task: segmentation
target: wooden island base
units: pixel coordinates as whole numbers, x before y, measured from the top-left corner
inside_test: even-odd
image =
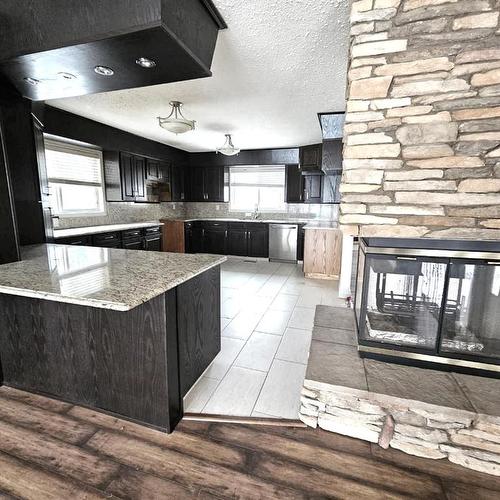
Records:
[[[11,295],[0,295],[0,352],[2,384],[110,413],[170,433],[183,415],[182,398],[220,350],[220,267],[216,266],[127,312]]]

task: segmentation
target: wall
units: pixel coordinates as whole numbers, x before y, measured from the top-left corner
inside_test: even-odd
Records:
[[[500,239],[500,83],[499,2],[495,0],[410,0],[361,0],[353,3],[351,15],[351,39],[348,98],[344,142],[341,217],[341,224],[359,226],[361,235],[487,239]]]

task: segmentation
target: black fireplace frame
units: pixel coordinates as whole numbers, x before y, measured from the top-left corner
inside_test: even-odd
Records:
[[[408,365],[425,367],[446,371],[452,371],[500,378],[500,357],[483,356],[477,353],[472,354],[463,352],[457,353],[451,352],[441,353],[440,349],[443,332],[444,317],[450,276],[450,263],[455,263],[500,266],[500,242],[492,241],[450,240],[391,238],[360,238],[356,272],[358,277],[360,262],[364,258],[362,290],[359,290],[359,282],[356,278],[354,305],[354,313],[358,342],[358,354],[362,357]],[[421,347],[405,346],[363,338],[359,322],[361,317],[365,322],[367,307],[367,298],[369,283],[367,276],[368,267],[367,255],[374,258],[387,259],[409,259],[413,261],[430,260],[446,264],[443,294],[440,306],[437,335],[432,349]],[[359,292],[361,295],[360,319],[357,308]]]

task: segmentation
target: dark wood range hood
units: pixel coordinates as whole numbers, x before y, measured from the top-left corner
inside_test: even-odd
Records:
[[[167,83],[211,76],[210,68],[219,29],[227,28],[224,21],[210,0],[1,0],[0,5],[0,73],[24,96],[34,100],[44,100]],[[135,62],[142,56],[157,63],[153,68],[143,68]],[[93,71],[96,66],[110,67],[115,73],[111,76],[103,76]]]

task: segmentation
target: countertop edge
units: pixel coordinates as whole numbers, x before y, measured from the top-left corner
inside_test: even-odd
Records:
[[[0,285],[0,294],[31,298],[45,300],[62,303],[124,312],[129,311],[137,307],[207,271],[215,267],[219,266],[227,260],[227,256],[214,256],[215,261],[209,264],[204,265],[195,272],[188,272],[182,277],[171,282],[160,289],[152,290],[151,293],[143,297],[139,300],[127,303],[110,301],[101,299],[87,298],[79,298],[71,297],[54,293]]]
[[[125,231],[128,229],[153,227],[158,226],[164,226],[163,222],[147,221],[149,222],[143,222],[105,225],[99,226],[91,226],[79,228],[68,228],[54,229],[54,240],[72,237],[76,237],[80,236],[98,234],[117,231]],[[70,234],[57,235],[58,231],[75,231]]]

